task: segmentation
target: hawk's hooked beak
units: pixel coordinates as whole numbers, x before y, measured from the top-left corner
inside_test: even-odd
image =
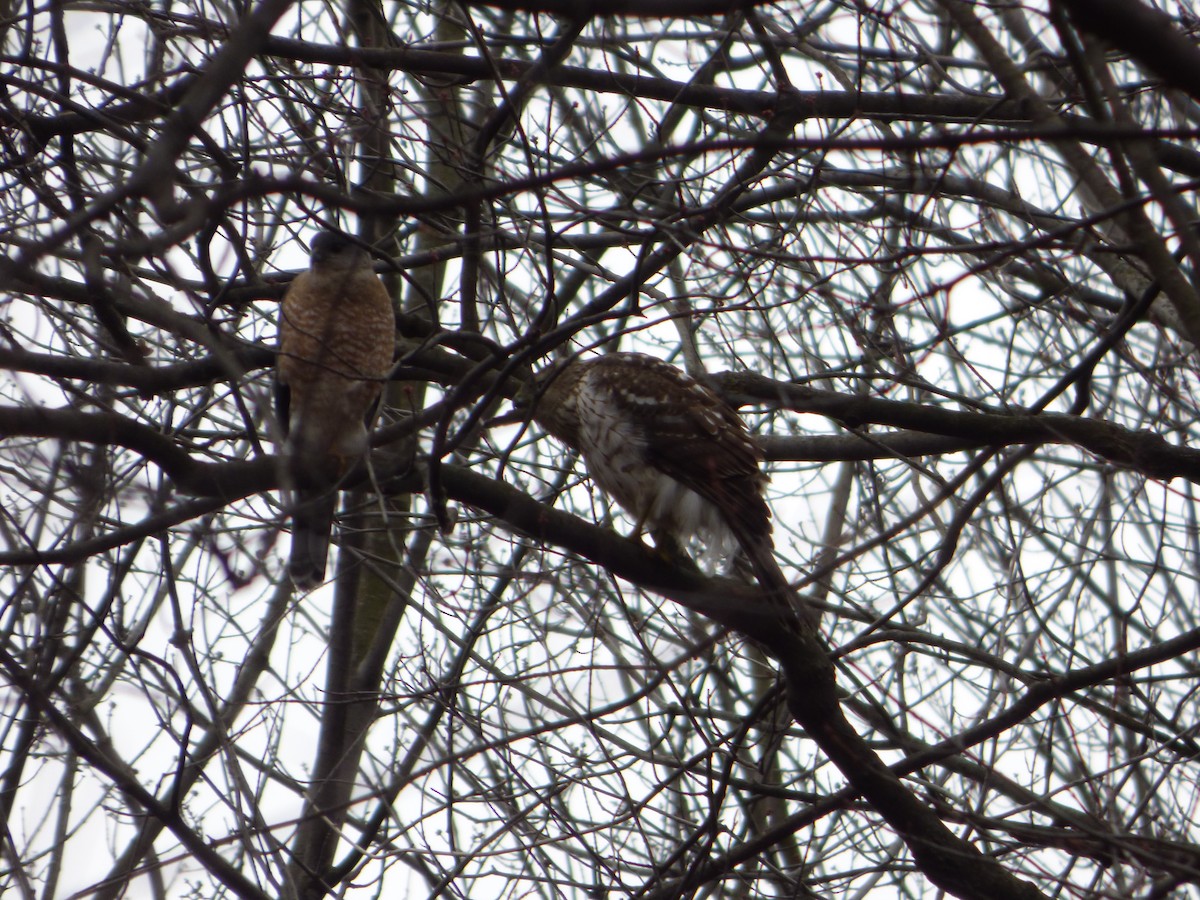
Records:
[[[491,418],[487,423],[488,427],[497,426],[504,426],[516,424],[527,424],[531,420],[536,403],[538,386],[532,381],[525,381],[510,402],[511,406],[509,410]]]

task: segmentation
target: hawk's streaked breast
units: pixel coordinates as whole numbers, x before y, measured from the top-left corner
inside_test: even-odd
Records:
[[[705,541],[711,550],[736,550],[739,531],[745,540],[770,542],[770,515],[762,493],[766,478],[759,469],[762,454],[737,413],[714,392],[672,366],[643,354],[619,353],[576,362],[559,371],[547,373],[546,389],[538,402],[536,416],[546,428],[581,452],[596,483],[651,532],[681,542],[694,535]]]

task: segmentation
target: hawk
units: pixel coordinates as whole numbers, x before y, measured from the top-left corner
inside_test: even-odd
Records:
[[[368,448],[368,431],[393,362],[395,323],[392,301],[381,279],[374,273],[366,250],[346,235],[325,230],[314,237],[310,249],[310,268],[292,281],[281,303],[276,388],[276,410],[285,438],[283,448],[288,486],[291,490],[292,542],[288,571],[295,585],[305,590],[323,582],[340,480]]]
[[[615,353],[542,370],[535,379],[534,419],[548,432],[580,452],[594,481],[635,519],[638,531],[647,528],[661,549],[672,555],[692,536],[700,537],[711,551],[743,551],[763,587],[775,595],[792,593],[774,558],[769,509],[763,495],[767,478],[759,468],[764,455],[737,412],[712,390],[667,363],[640,353]]]

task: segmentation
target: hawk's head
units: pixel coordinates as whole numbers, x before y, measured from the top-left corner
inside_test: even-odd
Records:
[[[323,271],[349,270],[364,265],[369,265],[370,257],[366,250],[361,244],[342,232],[331,230],[325,230],[316,234],[310,245],[310,262],[313,269]]]
[[[531,418],[536,419],[547,431],[571,445],[575,445],[579,423],[575,400],[575,389],[584,370],[568,361],[559,361],[546,366],[529,378],[512,399],[512,413],[504,419],[526,421]]]

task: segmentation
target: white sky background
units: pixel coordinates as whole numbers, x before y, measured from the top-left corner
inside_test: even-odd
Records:
[[[1113,611],[1095,599],[1109,590],[1129,615],[1130,644],[1170,638],[1188,624],[1174,611],[1194,596],[1190,496],[1183,484],[1148,483],[1081,466],[1077,449],[1048,447],[977,514],[1014,521],[1003,547],[972,528],[937,584],[895,619],[1001,657],[1016,667],[1057,670],[1098,662],[1114,641]],[[472,699],[504,709],[507,729],[532,731],[506,749],[469,756],[453,788],[464,791],[467,771],[489,785],[497,768],[603,820],[644,802],[648,824],[671,808],[657,796],[662,748],[647,749],[658,735],[683,757],[724,732],[717,722],[680,725],[668,691],[653,693],[637,713],[541,735],[537,726],[623,696],[654,674],[626,656],[643,640],[647,658],[674,660],[692,622],[673,605],[619,587],[631,618],[658,623],[611,638],[592,630],[599,591],[612,588],[601,573],[560,570],[561,553],[537,548],[474,661]],[[797,223],[785,243],[752,248],[780,258],[776,268],[740,247],[702,245],[679,262],[685,298],[701,317],[700,346],[712,370],[741,367],[847,391],[863,386],[847,373],[864,354],[846,323],[869,324],[859,300],[879,285],[869,234],[812,221]],[[136,557],[146,595],[121,597],[129,620],[147,625],[138,647],[169,662],[198,708],[227,693],[278,579],[288,542],[275,497],[250,497],[212,520],[177,527],[169,541],[186,594],[178,598],[200,678],[171,644],[177,625],[160,576],[161,544],[147,541]],[[283,624],[256,704],[234,725],[235,744],[184,805],[210,838],[236,846],[240,817],[225,804],[240,779],[262,799],[233,801],[240,812],[256,804],[273,831],[248,843],[269,858],[273,842],[287,843],[301,803],[289,779],[304,780],[313,759],[331,592],[325,588],[297,602]],[[1011,332],[1010,299],[977,277],[959,281],[961,261],[935,256],[907,271],[890,292],[898,340],[933,346],[912,377],[995,407],[1033,402],[1062,371],[1061,358],[1087,345],[1093,335],[1065,324],[1050,338],[1036,326]],[[411,699],[433,689],[479,603],[479,585],[460,573],[485,564],[500,572],[518,541],[462,510],[470,545],[435,550],[440,569],[422,584],[395,647],[396,713],[377,724],[366,763],[383,783],[396,747],[405,747],[424,708]],[[920,674],[929,693],[909,729],[933,743],[1010,703],[1006,688],[955,655],[897,658],[863,652],[845,659],[846,689],[886,700]],[[492,834],[513,810],[487,798],[455,803],[456,847],[451,854],[441,797],[448,770],[439,766],[415,779],[396,802],[397,819],[420,836],[390,833],[394,843],[444,853],[443,865],[466,847],[479,855],[471,897],[488,897],[507,882],[483,874],[514,868],[514,836]],[[183,720],[161,667],[141,660],[126,666],[95,709],[122,755],[154,791],[173,775]],[[875,615],[893,608],[943,538],[949,503],[890,546],[867,553],[838,571],[831,601]],[[817,552],[838,465],[782,463],[772,467],[772,499],[780,557],[802,575]],[[108,786],[87,773],[76,785],[70,859],[58,896],[70,897],[95,885],[131,838],[134,824],[108,812],[124,805],[103,795]],[[128,16],[111,47],[109,16],[74,10],[67,15],[73,65],[125,84],[138,82],[147,32]],[[859,476],[889,498],[892,521],[926,502],[965,459],[922,460],[924,471],[885,461]],[[62,793],[60,760],[49,754],[28,768],[13,831],[18,846],[47,846],[54,838],[46,810]],[[987,746],[996,770],[1073,808],[1092,801],[1074,794],[1078,772],[1037,772],[1046,760],[1015,731],[1014,742]],[[1067,176],[1031,153],[1013,171],[990,170],[993,183],[1054,214],[1077,215]],[[675,359],[680,341],[669,311],[650,294],[623,347]],[[68,343],[62,323],[18,299],[0,308],[0,317],[34,349],[58,352]],[[539,495],[563,453],[561,446],[526,435],[507,467],[510,479]],[[53,457],[54,441],[3,447],[0,488],[15,516],[32,516],[41,498],[27,494],[19,459],[25,451]],[[163,479],[128,454],[129,486],[109,514],[126,524],[146,515]],[[981,225],[976,207],[941,202],[932,211],[960,236],[1006,238],[1025,226],[1003,214]],[[780,762],[798,774],[798,791],[842,784],[807,741],[792,736]],[[1140,396],[1098,396],[1108,389],[1107,364],[1098,371],[1096,415],[1135,428],[1154,428],[1178,442],[1169,422],[1139,421]],[[302,211],[291,207],[261,232],[275,241],[263,271],[299,269],[305,257],[293,238]],[[645,47],[665,76],[684,81],[709,42],[658,41],[648,26]],[[169,254],[173,274],[139,280],[180,312],[195,313],[195,302],[170,282],[200,278],[189,250]],[[603,142],[626,151],[646,143],[616,95],[591,98],[589,112],[614,123]],[[164,848],[163,873],[171,897],[212,896],[202,868]],[[612,847],[601,833],[596,852],[633,885],[647,877],[653,846]],[[745,412],[749,422],[771,434],[836,432],[824,418]],[[51,382],[21,377],[3,382],[4,402],[76,403]],[[537,249],[508,254],[510,290],[538,299]],[[841,89],[827,67],[797,56],[789,58],[788,74],[799,89]],[[273,339],[272,303],[253,305],[235,324],[243,338]],[[391,857],[382,861],[386,891],[421,896],[425,883]],[[825,188],[802,207],[815,214],[865,205],[860,195]],[[884,527],[856,495],[849,514],[850,547]],[[833,825],[821,850],[834,872],[856,853],[868,860],[882,849],[843,847]],[[557,503],[598,519],[609,507],[579,482]],[[727,137],[714,125],[687,115],[670,136],[680,142]],[[1083,742],[1107,724],[1075,705],[1064,728]],[[866,629],[850,617],[825,617],[832,645],[846,645]],[[1150,350],[1174,365],[1175,346],[1146,329],[1137,361],[1148,365]],[[497,431],[471,461],[483,471],[496,470],[486,451],[508,449],[516,430]],[[1182,771],[1163,790],[1178,791],[1179,820],[1190,823],[1196,800]],[[551,133],[564,122],[539,98],[522,119]],[[878,168],[879,154],[825,156],[829,169]],[[529,323],[499,311],[489,335],[509,342]],[[732,802],[720,810],[721,846],[739,833],[741,809]],[[938,400],[910,386],[874,384],[869,391],[895,399]],[[245,584],[236,587],[215,561],[208,532],[230,528],[215,540]],[[105,643],[88,662],[99,685],[118,658]],[[629,755],[607,777],[581,778],[587,766],[605,766],[614,745]],[[636,261],[630,253],[609,251],[601,261],[612,275],[624,275]],[[847,16],[820,36],[852,43],[862,36]],[[258,375],[241,388],[252,409],[263,411],[266,383]],[[1090,512],[1111,503],[1109,553]],[[329,23],[321,5],[306,2],[304,38],[319,40],[311,15]],[[1181,402],[1190,407],[1195,377],[1187,365],[1178,373]],[[371,866],[346,897],[376,896]],[[708,314],[750,293],[763,308]],[[577,867],[548,840],[545,866]],[[662,277],[651,282],[663,298],[676,298],[678,283]],[[952,346],[934,342],[942,327],[965,330]],[[459,735],[459,747],[499,737],[494,733]],[[87,601],[100,603],[105,585],[99,569]],[[213,417],[236,421],[229,403],[214,402]],[[126,896],[152,897],[148,880],[139,879]],[[1014,372],[1015,354],[1047,366]],[[163,410],[150,400],[137,408],[152,422]],[[286,15],[277,32],[290,35],[300,12]],[[784,305],[814,295],[801,317]],[[768,221],[755,234],[765,242],[779,237]],[[578,233],[590,229],[585,210],[574,210]],[[69,259],[51,274],[78,278]],[[1106,765],[1101,745],[1080,755]],[[235,442],[218,449],[233,456],[251,452]],[[398,109],[408,115],[419,101],[411,93]],[[1066,566],[1062,551],[1077,542],[1076,560]],[[1165,679],[1182,673],[1171,664],[1154,671]],[[213,262],[231,268],[233,258],[217,251]],[[715,691],[696,666],[695,685]],[[457,311],[450,301],[442,313],[452,326]],[[599,340],[600,332],[586,332],[577,347]],[[613,526],[626,533],[632,524],[617,514]],[[580,48],[567,63],[591,62]],[[553,839],[553,820],[536,824]],[[704,791],[700,774],[685,790]],[[162,361],[181,348],[164,343]],[[713,153],[696,166],[728,159]],[[41,540],[54,544],[53,523]]]

